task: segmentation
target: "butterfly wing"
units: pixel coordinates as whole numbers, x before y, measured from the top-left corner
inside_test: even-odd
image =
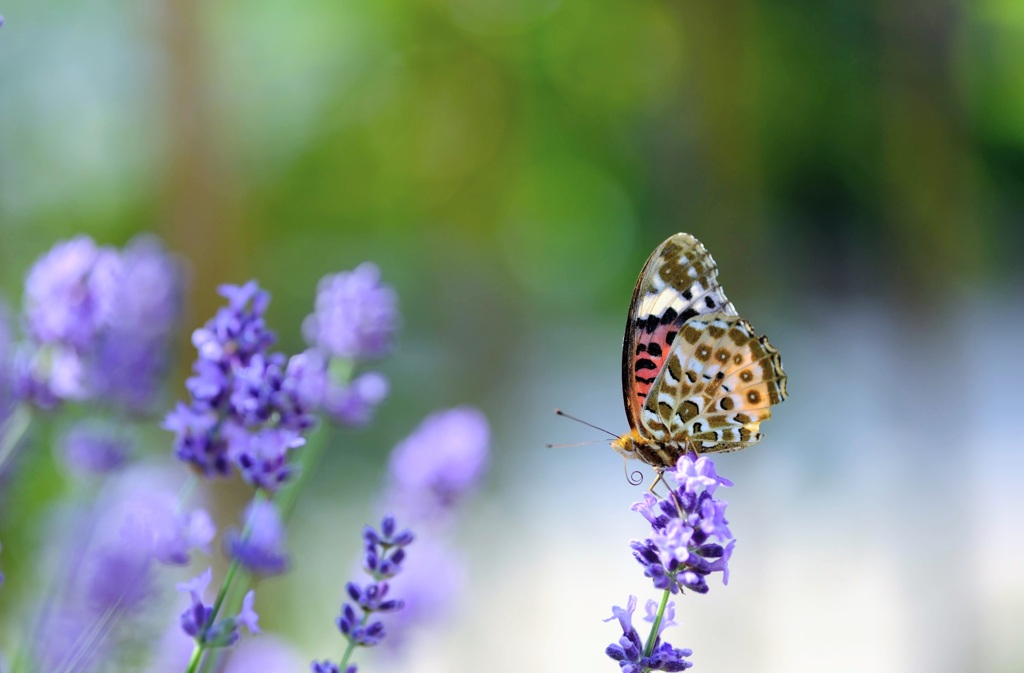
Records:
[[[729,451],[747,447],[760,440],[759,424],[771,416],[770,407],[783,401],[787,397],[786,378],[779,353],[764,336],[758,338],[751,324],[737,316],[724,313],[714,313],[689,320],[681,329],[668,355],[665,365],[651,386],[640,419],[652,437],[665,442],[686,442],[699,453]]]
[[[693,317],[715,312],[734,317],[736,311],[717,282],[718,269],[711,255],[697,239],[685,233],[678,233],[664,241],[651,255],[640,274],[631,301],[623,344],[622,369],[624,404],[630,428],[644,429],[639,422],[641,411],[651,388],[682,326]]]

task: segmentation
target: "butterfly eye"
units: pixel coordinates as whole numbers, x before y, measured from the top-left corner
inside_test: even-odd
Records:
[[[716,354],[716,358],[719,362],[724,364],[729,361],[729,353],[723,349],[720,349]]]
[[[711,352],[709,348],[705,346],[700,346],[697,350],[696,355],[697,359],[705,363],[711,356]]]
[[[751,390],[753,391],[748,392],[747,397],[748,401],[752,403],[757,403],[761,400],[760,395],[757,391]]]
[[[754,378],[750,370],[745,370],[740,373],[740,377],[743,382],[749,382]]]

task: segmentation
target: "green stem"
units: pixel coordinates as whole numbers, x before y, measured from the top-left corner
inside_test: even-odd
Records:
[[[187,669],[188,673],[191,673],[197,670],[198,665],[201,659],[204,649],[197,644],[193,649]]]
[[[670,594],[670,590],[666,589],[663,594],[661,601],[644,648],[644,657],[650,656],[653,651],[663,616],[667,606]]]

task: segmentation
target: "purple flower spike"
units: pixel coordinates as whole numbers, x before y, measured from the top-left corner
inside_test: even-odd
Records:
[[[354,646],[371,647],[380,644],[386,636],[384,623],[370,618],[375,615],[402,611],[405,602],[392,596],[388,580],[400,573],[405,555],[405,547],[413,541],[412,533],[399,527],[393,516],[384,516],[379,531],[368,526],[363,535],[365,546],[364,568],[373,580],[365,584],[351,582],[346,585],[346,592],[350,601],[343,604],[336,624],[343,636]],[[311,670],[315,672],[340,670],[331,662],[313,662]],[[346,673],[353,673],[356,667],[345,661]]]
[[[643,516],[651,528],[648,538],[629,542],[634,556],[656,589],[679,594],[685,589],[701,594],[709,592],[707,578],[711,573],[722,572],[723,585],[728,582],[728,565],[735,543],[725,517],[726,501],[715,498],[714,493],[721,486],[731,486],[732,482],[718,475],[712,460],[692,454],[679,458],[676,466],[663,472],[670,492],[661,500],[649,493],[644,494],[641,501],[633,504],[632,509]],[[665,629],[675,625],[675,603],[667,602],[649,651],[645,656],[639,633],[630,625],[637,600],[631,596],[626,609],[614,607],[612,619],[618,619],[624,636],[606,648],[606,655],[619,662],[622,671],[682,671],[693,666],[687,659],[693,653],[687,649],[678,649],[660,639]],[[646,603],[645,620],[653,624],[657,619],[659,604],[651,600]]]
[[[381,356],[389,352],[397,321],[396,294],[390,287],[381,283],[379,268],[367,261],[351,271],[325,276],[319,283],[314,313],[307,318],[303,326],[303,332],[308,344],[317,347],[327,356],[352,360],[362,360]]]
[[[422,515],[450,508],[477,487],[486,470],[488,458],[490,433],[486,417],[476,409],[465,407],[436,413],[426,418],[414,432],[397,446],[392,454],[389,473],[395,500],[407,510]]]
[[[322,402],[326,376],[326,364],[318,354],[301,354],[290,359],[280,353],[267,353],[275,337],[266,327],[263,316],[269,302],[269,295],[252,281],[242,286],[222,286],[219,291],[229,300],[206,325],[192,335],[199,356],[193,366],[194,375],[186,383],[192,399],[189,405],[181,403],[165,419],[164,428],[175,433],[175,454],[205,476],[228,476],[236,467],[244,480],[256,488],[273,492],[292,476],[293,469],[289,462],[290,452],[306,442],[301,435],[316,425],[315,412]]]
[[[675,469],[666,470],[666,475],[678,484],[664,500],[657,500],[648,494],[631,508],[643,515],[653,529],[650,537],[643,541],[635,540],[630,543],[635,556],[656,588],[676,593],[685,587],[702,594],[709,590],[705,577],[714,572],[721,572],[725,583],[728,578],[728,561],[734,545],[725,515],[726,502],[712,497],[718,486],[730,486],[731,482],[717,475],[712,461],[706,457],[683,456]]]
[[[180,275],[177,264],[153,238],[136,238],[122,251],[96,245],[90,238],[82,236],[56,245],[35,263],[25,281],[23,321],[29,340],[20,346],[18,358],[17,393],[19,398],[45,409],[52,409],[62,400],[96,399],[129,412],[145,411],[150,407],[167,368],[168,343],[174,331],[180,308]]]
[[[284,545],[284,527],[276,506],[268,501],[254,501],[248,507],[244,516],[249,532],[248,537],[243,537],[242,533],[236,530],[229,531],[226,540],[228,555],[237,560],[249,571],[264,576],[269,576],[285,572],[289,564],[289,557]]]

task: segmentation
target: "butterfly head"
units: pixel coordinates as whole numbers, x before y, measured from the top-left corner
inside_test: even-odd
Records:
[[[644,442],[636,429],[632,429],[630,432],[619,437],[611,443],[612,448],[621,455],[627,459],[638,458],[638,449]]]

